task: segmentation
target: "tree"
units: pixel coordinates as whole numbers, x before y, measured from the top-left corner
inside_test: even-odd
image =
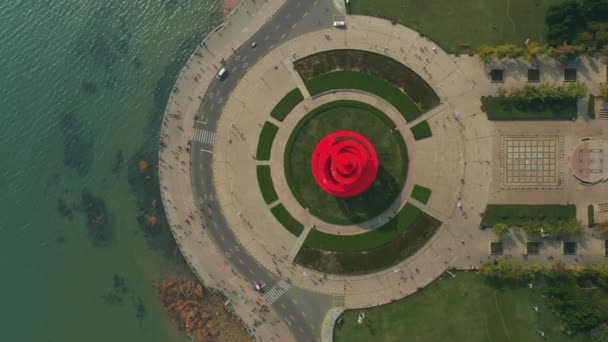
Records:
[[[572,97],[576,98],[585,97],[587,96],[588,90],[586,84],[582,82],[570,82],[572,83],[567,83],[563,88],[564,93],[564,97]]]
[[[604,99],[608,99],[608,83],[604,83],[600,85],[600,94]]]
[[[504,238],[505,237],[510,234],[510,228],[507,224],[501,223],[496,223],[492,228],[493,233],[500,239]]]

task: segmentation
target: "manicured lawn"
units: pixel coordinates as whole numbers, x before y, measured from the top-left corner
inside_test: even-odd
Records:
[[[417,124],[411,128],[412,133],[415,139],[415,140],[419,140],[427,138],[432,136],[432,132],[430,127],[427,121],[426,120]]]
[[[504,223],[512,226],[516,226],[529,221],[543,221],[548,223],[560,221],[565,221],[576,217],[576,205],[488,205],[482,219],[481,227],[490,227],[498,223]]]
[[[545,13],[549,6],[561,3],[565,0],[512,0],[508,1],[496,0],[462,0],[458,1],[450,0],[411,0],[405,1],[383,0],[350,0],[350,13],[357,14],[375,16],[398,22],[424,34],[451,53],[461,53],[470,51],[481,45],[514,44],[521,44],[527,39],[538,42],[545,42],[546,38]]]
[[[369,232],[355,235],[347,235],[343,236],[325,233],[314,229],[310,231],[304,243],[308,247],[329,251],[347,252],[352,251],[363,251],[379,247],[389,242],[405,232],[412,224],[416,219],[420,212],[418,208],[408,203],[406,204],[395,217],[383,225]]]
[[[412,205],[407,212],[403,214],[406,218],[397,223],[409,226],[405,227],[396,226],[388,232],[370,236],[377,245],[386,237],[400,231],[402,232],[391,240],[376,248],[358,251],[354,250],[348,251],[330,251],[314,248],[304,244],[293,261],[305,267],[327,273],[338,274],[361,274],[381,270],[392,266],[412,255],[428,242],[442,223]],[[330,242],[316,241],[316,243],[325,246],[340,248],[346,250],[351,249],[349,243],[357,244],[359,247],[367,244],[363,239],[340,237],[334,237]]]
[[[270,167],[267,165],[257,165],[256,168],[257,177],[259,186],[263,197],[266,204],[272,203],[278,200],[278,196],[275,190],[272,180],[270,171]]]
[[[472,272],[455,272],[456,279],[446,274],[417,293],[396,302],[377,307],[366,309],[347,310],[342,316],[342,322],[334,329],[334,338],[335,342],[368,341],[402,341],[423,342],[434,341],[457,342],[550,341],[554,342],[571,341],[584,341],[582,337],[571,337],[561,332],[559,321],[552,313],[536,285],[531,289],[525,285],[511,288],[499,289],[492,286],[480,276]],[[362,311],[366,318],[362,324],[357,324],[357,317]],[[544,339],[540,337],[539,329],[545,333]],[[532,306],[539,306],[538,312],[533,310]]]
[[[426,111],[439,104],[440,99],[430,85],[415,72],[400,62],[384,55],[367,51],[343,49],[322,52],[308,56],[294,62],[294,66],[305,82],[321,75],[340,70],[355,71],[385,81],[389,83],[408,95],[421,111]],[[361,90],[369,91],[369,87]],[[378,96],[383,97],[381,92]]]
[[[270,122],[265,122],[265,123],[262,129],[258,143],[256,155],[256,160],[266,160],[270,159],[272,144],[276,135],[278,131],[278,127]]]
[[[407,121],[413,120],[421,114],[420,110],[409,96],[388,82],[361,72],[344,70],[327,73],[313,78],[305,83],[312,96],[331,90],[338,89],[354,89],[359,90],[373,94],[384,99],[398,110]]]
[[[297,124],[288,141],[285,151],[284,165],[287,182],[294,196],[304,208],[308,208],[311,214],[327,222],[338,224],[351,224],[365,221],[383,212],[398,196],[406,179],[408,164],[407,148],[399,132],[391,130],[396,126],[389,118],[375,107],[355,101],[335,101],[314,109]],[[329,195],[318,186],[311,171],[311,156],[319,141],[329,134],[340,130],[350,130],[363,135],[374,145],[379,159],[379,168],[377,178],[367,191],[357,196],[343,199]]]
[[[285,228],[292,234],[296,236],[300,235],[304,228],[304,226],[293,217],[286,209],[281,203],[271,208],[271,212],[275,217],[283,226]]]
[[[415,199],[424,204],[427,204],[429,199],[430,199],[431,194],[431,190],[428,188],[419,185],[415,185],[411,194],[411,197]]]
[[[517,97],[482,97],[481,100],[489,120],[571,120],[577,117],[577,98],[536,100],[525,102]]]
[[[303,97],[299,89],[297,87],[291,91],[282,99],[279,102],[273,109],[270,115],[278,121],[282,122],[293,109],[296,105],[303,101]]]

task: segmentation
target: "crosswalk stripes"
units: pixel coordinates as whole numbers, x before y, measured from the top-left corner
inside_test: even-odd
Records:
[[[200,129],[195,128],[194,131],[194,140],[205,144],[212,145],[214,145],[213,144],[215,140],[215,133],[211,131]]]
[[[264,295],[264,300],[270,305],[271,305],[283,295],[289,289],[291,285],[285,281],[281,280],[267,292]]]

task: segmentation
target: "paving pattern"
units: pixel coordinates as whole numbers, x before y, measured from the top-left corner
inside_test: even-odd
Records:
[[[324,340],[331,338],[333,322],[344,307],[354,308],[383,304],[414,293],[451,267],[469,269],[488,261],[488,243],[494,236],[478,229],[481,214],[489,200],[499,200],[501,186],[493,187],[495,165],[499,165],[494,147],[501,136],[520,134],[523,126],[510,133],[501,133],[498,125],[487,121],[480,109],[479,96],[495,93],[499,86],[522,86],[526,81],[513,76],[500,85],[489,82],[485,65],[474,56],[449,56],[428,39],[409,29],[378,18],[347,16],[347,30],[331,29],[332,6],[326,1],[303,2],[290,1],[279,10],[282,0],[269,0],[265,2],[246,2],[232,25],[229,19],[213,40],[207,40],[184,68],[168,105],[166,119],[163,126],[160,173],[164,205],[176,239],[188,263],[207,284],[221,290],[230,298],[233,307],[260,340],[316,340],[321,332]],[[445,222],[436,236],[415,255],[393,268],[365,276],[347,277],[320,274],[291,264],[290,254],[298,241],[278,225],[264,205],[257,184],[253,157],[260,129],[273,105],[288,91],[301,84],[291,69],[293,58],[335,48],[353,48],[385,54],[404,63],[422,76],[439,94],[443,103],[416,121],[398,127],[405,133],[417,121],[428,120],[434,137],[417,142],[410,158],[416,183],[433,188],[433,197],[421,209]],[[596,60],[582,59],[576,62],[584,69],[581,79],[597,90]],[[563,259],[568,263],[576,262],[579,257],[589,260],[598,255],[596,241],[586,241],[586,249]],[[570,186],[555,192],[554,201],[564,201],[579,195]],[[579,122],[560,125],[550,135],[564,136],[570,147],[570,129]],[[256,306],[261,301],[271,303],[272,311],[260,324]],[[275,285],[262,297],[250,287],[253,280]],[[222,59],[229,70],[229,77],[221,83],[214,78]],[[558,253],[558,247],[544,247],[537,261],[546,262],[545,255]],[[533,201],[537,192],[512,190],[514,194]],[[606,192],[598,188],[586,193],[586,198],[601,198]],[[518,256],[519,241],[505,247],[506,251]],[[178,153],[192,143],[190,161]],[[204,93],[204,103],[191,100]],[[586,130],[596,132],[604,129],[597,126]],[[530,137],[544,132],[525,132]],[[258,42],[257,48],[251,48],[251,41]],[[241,26],[248,20],[256,25]],[[551,77],[557,73],[542,72]]]
[[[560,187],[562,183],[562,168],[563,160],[562,156],[563,140],[560,136],[506,136],[502,138],[502,162],[503,187],[508,189],[517,188],[528,188],[532,189],[537,188],[543,189]]]

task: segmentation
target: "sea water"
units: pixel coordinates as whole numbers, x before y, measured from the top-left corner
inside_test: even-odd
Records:
[[[142,215],[149,213],[163,217],[154,178],[140,173],[137,166],[142,158],[154,165],[162,112],[175,77],[191,50],[221,19],[222,2],[217,0],[12,0],[0,2],[0,272],[0,341],[187,341],[189,337],[177,331],[162,308],[155,285],[166,276],[187,272],[164,224],[148,228],[142,223]]]

